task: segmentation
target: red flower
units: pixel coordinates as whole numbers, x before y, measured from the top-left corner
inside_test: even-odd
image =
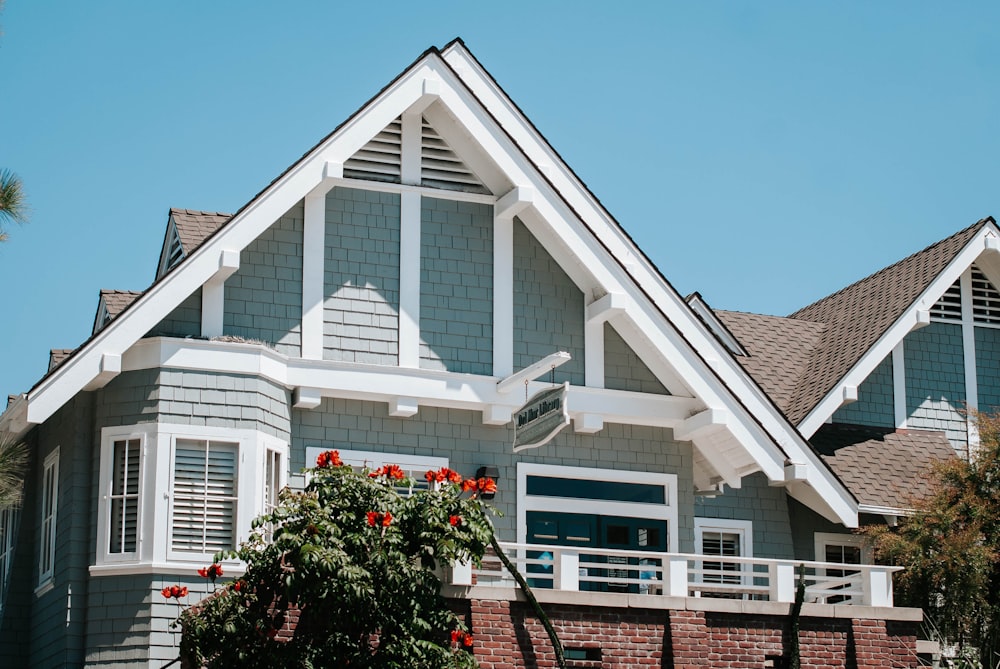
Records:
[[[174,585],[165,588],[161,590],[161,595],[168,599],[171,598],[179,599],[188,595],[188,589],[186,586]]]
[[[237,591],[237,592],[241,591],[242,585],[241,581],[238,580],[233,582],[232,586],[233,590]]]
[[[211,579],[214,582],[219,577],[223,576],[223,570],[221,564],[214,563],[208,567],[198,569],[198,574],[203,577]]]
[[[461,524],[462,520],[461,516],[457,515],[451,515],[449,518],[449,523],[453,526],[457,526]]]
[[[428,470],[425,474],[425,478],[429,484],[436,480],[436,473],[432,470]]]
[[[458,630],[452,630],[450,634],[451,638],[451,642],[454,643],[458,642],[462,634],[463,633]]]
[[[391,513],[387,512],[381,517],[381,523],[383,527],[388,527],[393,519]]]
[[[473,644],[473,636],[468,633],[463,633],[462,640],[463,645],[470,648]]]
[[[339,455],[339,451],[335,450],[321,452],[317,459],[317,467],[321,468],[334,467],[338,467],[343,465]]]
[[[462,476],[457,472],[453,470],[447,469],[447,478],[449,482],[454,483],[462,483]]]
[[[367,521],[368,526],[375,526],[378,521],[379,516],[378,512],[370,511],[366,513]]]
[[[477,481],[474,479],[467,479],[461,482],[461,488],[463,492],[467,492],[471,490],[477,490]]]
[[[480,478],[477,482],[478,491],[482,493],[493,494],[497,493],[497,486],[495,481],[491,478]]]
[[[397,464],[387,465],[385,473],[387,477],[399,480],[405,478],[405,473]]]

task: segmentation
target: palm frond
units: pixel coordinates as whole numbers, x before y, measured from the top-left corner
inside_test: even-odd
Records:
[[[0,223],[25,223],[28,219],[29,211],[21,180],[15,173],[8,169],[0,169]]]
[[[23,483],[28,460],[28,449],[24,443],[8,434],[3,434],[0,438],[0,510],[19,506],[23,489]]]

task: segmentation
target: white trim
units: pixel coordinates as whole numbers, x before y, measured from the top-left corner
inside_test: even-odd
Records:
[[[605,384],[605,321],[600,319],[584,321],[585,368],[584,373],[585,385],[594,388],[604,388]],[[587,310],[585,307],[585,319]]]
[[[41,492],[39,534],[39,545],[36,595],[40,595],[52,587],[54,579],[54,573],[57,532],[59,496],[59,469],[60,447],[58,446],[44,458],[41,472],[42,478],[40,488]],[[51,488],[47,488],[47,481],[50,477],[51,471]],[[46,505],[51,509],[51,513],[46,516]],[[49,562],[45,562],[46,554]]]
[[[147,433],[131,426],[119,428],[107,428],[102,431],[98,496],[97,563],[130,562],[137,560],[141,553],[145,526],[143,521],[146,459],[147,447]],[[111,512],[110,496],[113,485],[111,474],[114,468],[114,443],[120,441],[128,441],[134,439],[139,439],[139,485],[137,505],[136,532],[136,550],[128,553],[113,553],[109,551]]]
[[[518,543],[526,543],[527,531],[526,515],[528,511],[547,511],[559,513],[575,513],[666,520],[668,525],[668,552],[676,552],[678,548],[678,503],[677,478],[675,474],[553,465],[517,462],[516,500],[517,530]],[[527,491],[527,476],[540,476],[581,480],[588,480],[659,485],[664,486],[665,504],[656,504],[542,496],[528,496]]]
[[[302,358],[319,360],[323,358],[325,279],[326,200],[328,191],[322,187],[306,196],[304,201],[302,289],[301,352]]]
[[[416,185],[338,177],[330,177],[324,180],[324,185],[397,194],[414,193],[427,197],[493,205],[497,202],[497,198],[493,195],[453,190],[448,190]]]
[[[399,287],[398,338],[398,363],[400,367],[413,368],[420,368],[421,241],[422,197],[416,192],[403,192],[400,196]]]
[[[411,111],[401,113],[400,177],[403,185],[417,186],[421,185],[421,157],[422,119],[421,111]]]
[[[513,218],[497,216],[495,206],[495,214],[493,230],[493,375],[501,378],[513,374],[513,262],[514,258],[513,241]]]
[[[965,384],[965,403],[970,410],[974,411],[978,410],[978,385],[975,340],[975,318],[973,300],[972,277],[972,266],[970,265],[962,274],[960,281],[962,320],[961,325],[963,348],[963,361]],[[974,420],[965,419],[966,425],[967,449],[967,455],[971,460],[979,448],[979,436],[977,427]]]
[[[900,341],[892,350],[891,355],[893,383],[893,398],[895,426],[901,430],[907,427],[907,400],[905,366],[905,348],[904,341]]]
[[[825,562],[825,550],[826,546],[844,546],[857,547],[861,549],[861,564],[870,564],[872,560],[871,549],[866,543],[863,537],[857,535],[819,532],[814,532],[814,553],[815,561],[821,562]]]

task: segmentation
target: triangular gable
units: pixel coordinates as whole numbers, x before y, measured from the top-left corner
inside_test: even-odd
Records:
[[[695,477],[704,485],[719,480],[736,486],[749,473],[763,471],[772,482],[786,484],[790,493],[832,519],[852,525],[857,522],[856,502],[761,390],[751,380],[617,224],[533,128],[460,43],[454,43],[442,53],[431,49],[363,108],[273,182],[109,325],[90,339],[81,351],[30,391],[27,419],[40,423],[75,394],[122,369],[122,355],[179,303],[204,286],[219,286],[239,265],[239,252],[304,197],[308,219],[311,200],[344,181],[348,162],[399,117],[405,144],[408,124],[422,131],[424,118],[485,189],[498,195],[494,209],[498,220],[519,218],[588,297],[586,328],[602,328],[609,321],[630,347],[642,356],[652,372],[674,391],[677,384],[703,407],[685,420],[673,423],[675,437],[695,444]],[[405,150],[400,167],[403,184],[423,165],[407,164]],[[507,402],[494,387],[480,392],[484,402]],[[314,314],[307,304],[303,314],[303,329]],[[283,382],[296,386],[290,366]],[[494,368],[497,377],[514,371]]]
[[[789,318],[826,324],[822,340],[803,372],[788,411],[789,419],[798,424],[803,435],[810,436],[848,399],[856,397],[856,388],[911,330],[929,322],[930,312],[959,277],[975,262],[992,274],[997,263],[1000,234],[992,218],[987,218],[840,291],[792,314]]]

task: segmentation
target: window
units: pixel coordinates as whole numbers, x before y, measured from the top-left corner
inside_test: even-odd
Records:
[[[147,570],[150,564],[173,568],[180,562],[188,566],[200,566],[220,551],[233,549],[249,536],[253,518],[276,507],[279,491],[286,484],[288,450],[286,442],[254,430],[154,423],[139,426],[109,427],[103,429],[99,486],[99,516],[96,564],[91,567],[91,574],[124,574]]]
[[[815,533],[815,540],[816,559],[820,561],[843,564],[862,564],[870,561],[869,551],[865,545],[862,538],[854,535],[826,533]],[[818,571],[818,576],[824,576],[831,579],[839,579],[848,578],[859,573],[852,570],[827,568]],[[850,601],[854,598],[846,595],[826,596],[819,601],[832,604]],[[829,590],[838,590],[849,589],[854,586],[850,583],[843,583],[829,586]]]
[[[171,550],[204,554],[236,548],[237,467],[239,444],[230,442],[187,439],[176,439],[172,471]]]
[[[138,540],[140,455],[140,438],[114,440],[112,449],[111,476],[111,488],[108,494],[109,525],[108,553],[117,555],[132,554],[136,553]]]
[[[5,509],[0,512],[0,612],[2,612],[9,584],[9,579],[12,566],[17,527],[18,513],[16,509]]]
[[[695,518],[695,539],[698,552],[703,555],[725,557],[752,557],[752,522],[724,519]],[[721,587],[719,592],[713,592],[707,588],[702,592],[702,597],[732,597],[743,598],[742,594],[732,594],[733,586],[749,585],[751,580],[748,565],[735,561],[706,561],[700,564],[701,572],[699,582],[706,584],[718,584],[730,587]]]
[[[399,491],[407,495],[414,491],[428,488],[428,484],[425,478],[425,473],[429,470],[435,470],[448,466],[448,458],[351,450],[313,446],[306,449],[306,467],[314,467],[320,453],[330,450],[337,450],[344,464],[349,465],[359,470],[363,468],[376,469],[385,465],[394,464],[398,465],[413,482],[412,487]]]
[[[56,526],[58,502],[59,462],[59,447],[47,456],[43,463],[42,482],[41,513],[39,557],[39,589],[51,583],[54,575],[54,568],[56,541]]]

